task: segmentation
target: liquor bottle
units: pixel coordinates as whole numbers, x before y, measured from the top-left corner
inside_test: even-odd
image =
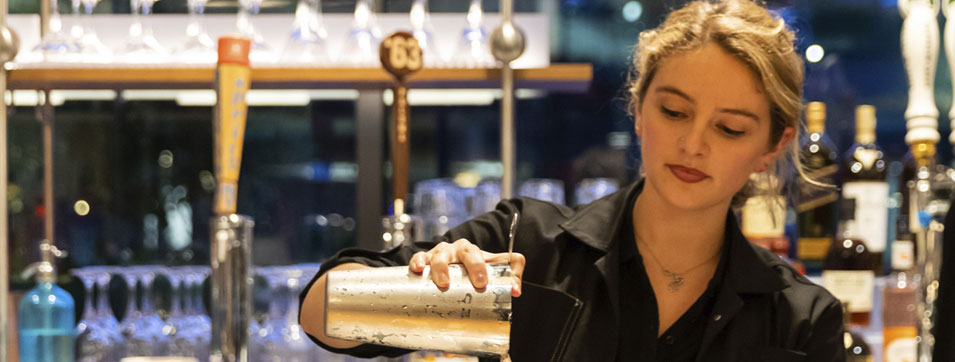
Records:
[[[843,310],[844,334],[843,340],[845,348],[846,362],[872,362],[873,358],[870,348],[863,338],[857,333],[853,331],[850,323],[849,310],[851,303],[842,302]]]
[[[839,202],[841,219],[839,226],[839,233],[831,244],[823,263],[822,279],[823,285],[836,297],[849,305],[850,322],[854,325],[868,326],[872,308],[875,273],[873,269],[873,256],[869,251],[864,241],[854,236],[851,232],[856,227],[854,218],[856,201],[852,199],[843,199]]]
[[[55,284],[55,272],[52,262],[44,261],[28,267],[28,272],[36,272],[37,280],[36,287],[27,292],[18,304],[18,312],[17,316],[18,326],[20,362],[72,362],[74,358],[74,349],[73,330],[75,318],[74,311],[74,301],[70,294]]]
[[[873,256],[873,269],[878,274],[885,274],[882,265],[883,254],[887,241],[888,219],[888,205],[889,187],[886,181],[887,167],[882,149],[876,144],[875,130],[876,126],[875,108],[869,104],[856,107],[856,141],[845,154],[842,170],[842,197],[855,200],[854,229],[847,232],[862,239]]]
[[[819,186],[800,179],[798,200],[796,205],[798,224],[797,254],[810,273],[818,273],[835,232],[836,201],[840,198],[835,188]],[[810,102],[807,107],[807,124],[808,134],[802,141],[800,156],[804,172],[811,180],[834,186],[838,169],[837,154],[831,141],[825,134],[825,105],[820,102]]]
[[[741,210],[741,227],[743,235],[752,243],[773,252],[792,266],[800,273],[805,274],[805,270],[802,263],[789,257],[790,240],[786,235],[786,224],[787,210],[785,197],[776,194],[772,196],[759,195],[748,198]],[[771,187],[779,182],[771,174],[764,179],[759,180],[758,184],[760,188]]]
[[[897,269],[886,281],[883,293],[883,361],[888,362],[915,362],[917,357],[916,292],[918,281],[918,276],[911,272]],[[908,267],[914,266],[910,262]]]

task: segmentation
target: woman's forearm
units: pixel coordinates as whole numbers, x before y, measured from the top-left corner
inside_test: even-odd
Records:
[[[358,342],[329,337],[325,335],[325,323],[324,319],[325,311],[325,287],[326,275],[322,275],[311,287],[308,291],[301,307],[300,322],[305,332],[331,347],[344,349],[355,347],[363,343]],[[349,263],[334,267],[329,271],[338,270],[348,270],[368,268],[370,267],[360,264],[354,263]]]

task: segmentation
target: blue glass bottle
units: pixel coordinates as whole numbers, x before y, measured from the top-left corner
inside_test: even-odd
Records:
[[[55,284],[53,269],[50,263],[40,263],[38,275],[38,284],[23,297],[19,303],[18,310],[19,351],[21,362],[74,362],[74,342],[73,338],[74,318],[74,301],[70,294]]]

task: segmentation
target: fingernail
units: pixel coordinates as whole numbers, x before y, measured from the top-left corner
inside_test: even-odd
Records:
[[[476,274],[476,283],[479,284],[486,284],[486,276],[484,272],[480,272]]]
[[[437,281],[439,285],[444,286],[448,285],[448,277],[442,274],[438,274],[437,277]]]

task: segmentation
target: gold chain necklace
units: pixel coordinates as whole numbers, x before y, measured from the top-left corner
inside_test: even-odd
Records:
[[[702,262],[681,272],[675,272],[667,268],[663,265],[647,243],[643,241],[638,233],[636,236],[638,243],[642,244],[661,269],[665,277],[669,278],[668,288],[671,292],[676,293],[684,283],[686,274],[706,264],[720,254],[719,251]]]

